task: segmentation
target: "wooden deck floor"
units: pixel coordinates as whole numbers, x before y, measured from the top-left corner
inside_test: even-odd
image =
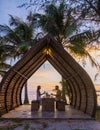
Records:
[[[43,118],[46,119],[44,118],[49,119],[84,119],[88,120],[86,119],[90,120],[91,118],[90,116],[78,110],[76,110],[67,105],[66,108],[66,110],[64,111],[59,111],[55,110],[54,112],[42,112],[41,108],[40,107],[39,111],[33,112],[31,112],[31,105],[23,105],[11,111],[6,114],[5,114],[1,117],[6,118],[24,118],[39,119]]]

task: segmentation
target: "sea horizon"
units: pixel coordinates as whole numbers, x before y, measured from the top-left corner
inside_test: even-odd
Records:
[[[30,105],[32,100],[36,100],[36,87],[32,87],[34,88],[28,88],[28,95],[29,103]],[[95,86],[97,97],[97,105],[100,106],[100,84],[96,84],[93,86]],[[48,92],[48,94],[54,93],[53,88],[52,89],[50,88],[42,88],[41,92],[45,92],[44,91]],[[24,90],[23,88],[22,95],[22,104],[24,101]]]

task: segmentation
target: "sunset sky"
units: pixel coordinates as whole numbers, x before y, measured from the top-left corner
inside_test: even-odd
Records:
[[[60,80],[61,82],[61,77],[58,72],[54,69],[52,65],[50,65],[47,61],[45,64],[41,66],[35,74],[33,74],[33,76],[29,79],[28,84],[30,87],[37,86],[39,84],[41,84],[43,86],[48,87],[48,86],[52,88],[55,86],[53,85],[59,84]],[[27,16],[29,10],[25,10],[24,8],[15,8],[19,5],[23,3],[23,1],[27,1],[25,0],[0,0],[0,24],[8,24],[9,18],[9,14],[12,14],[10,15],[21,17],[23,19],[25,19],[25,16]],[[88,59],[87,58],[87,63],[84,69],[86,70],[92,79],[95,84],[100,84],[100,75],[98,75],[97,80],[94,81],[95,74],[96,74],[98,70],[94,67],[95,68],[92,68]],[[91,52],[91,54],[95,57],[99,64],[100,64],[100,50],[96,52]],[[81,65],[81,62],[80,63]]]
[[[59,84],[59,83],[61,80],[61,76],[54,68],[49,62],[47,62],[41,66],[33,75],[29,80],[29,83],[28,83],[30,87],[34,87],[35,84],[35,86],[39,84],[46,87],[50,86],[52,87],[57,84]],[[94,80],[95,78],[95,76],[98,71],[96,67],[92,67],[90,62],[88,58],[86,61],[86,64],[84,68],[90,76],[94,84],[95,84],[99,85],[100,83],[100,75],[97,76],[96,80]],[[92,52],[92,56],[93,54],[95,58],[96,57],[97,60],[100,65],[100,51],[96,52]],[[79,62],[82,67],[83,67],[82,63],[80,62]]]

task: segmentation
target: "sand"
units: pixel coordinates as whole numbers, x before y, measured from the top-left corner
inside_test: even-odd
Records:
[[[100,122],[98,122],[94,120],[71,120],[55,119],[18,119],[16,118],[12,119],[8,119],[0,118],[0,130],[100,130]]]

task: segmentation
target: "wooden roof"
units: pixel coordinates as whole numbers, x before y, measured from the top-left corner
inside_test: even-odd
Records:
[[[48,60],[59,73],[67,80],[71,90],[72,96],[71,105],[75,108],[80,110],[91,115],[93,117],[95,116],[96,106],[96,94],[93,83],[92,82],[90,78],[86,72],[72,57],[69,53],[65,51],[63,47],[50,35],[48,34],[41,40],[22,57],[22,59],[17,62],[8,72],[3,79],[1,83],[0,101],[1,107],[1,114],[3,114],[17,107],[22,104],[21,99],[21,94],[23,86],[27,80],[31,77],[46,60]]]

